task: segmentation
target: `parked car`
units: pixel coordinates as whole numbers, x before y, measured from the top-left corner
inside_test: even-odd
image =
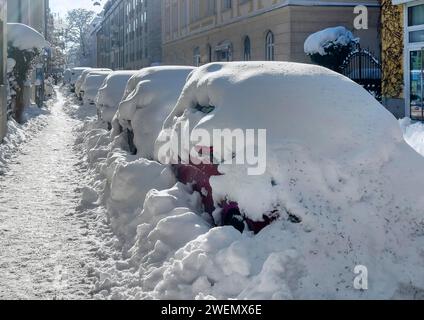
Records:
[[[72,69],[71,68],[70,86],[70,90],[71,92],[75,92],[75,85],[78,79],[85,70],[92,69],[88,67],[77,67]]]
[[[63,84],[66,85],[70,84],[72,75],[72,73],[71,69],[66,69],[63,74]]]
[[[158,66],[143,69],[131,77],[127,84],[123,98],[116,115],[115,126],[117,122],[122,130],[126,130],[128,134],[128,138],[130,149],[133,153],[149,159],[154,159],[154,147],[155,141],[162,127],[163,122],[174,107],[189,75],[195,68],[183,66]]]
[[[189,123],[189,133],[193,134],[194,130],[204,130],[213,138],[216,131],[227,130],[230,144],[223,147],[214,140],[202,143],[191,141],[190,149],[197,151],[186,160],[183,153],[178,153],[179,164],[174,165],[179,181],[190,184],[201,194],[205,210],[210,213],[217,225],[232,225],[239,230],[248,228],[256,233],[276,219],[285,218],[291,222],[298,223],[305,219],[304,208],[295,204],[308,205],[306,199],[313,194],[323,198],[327,198],[327,188],[336,192],[348,191],[345,174],[360,167],[360,163],[382,163],[378,156],[390,149],[401,136],[395,118],[366,91],[359,85],[344,76],[319,66],[282,62],[233,62],[229,63],[213,63],[199,67],[190,76],[174,109],[164,123],[163,128],[156,143],[156,151],[170,142],[162,137],[171,135],[179,138],[186,127],[185,123]],[[235,164],[235,159],[244,159],[251,149],[258,157],[257,169],[245,160]],[[171,154],[162,154],[157,156],[160,163],[169,164],[176,157]],[[237,129],[243,143],[235,146],[231,135]],[[253,130],[254,136],[247,140],[247,130]],[[265,139],[259,139],[259,131],[265,132]],[[287,194],[296,195],[299,199],[286,198]],[[314,188],[321,184],[327,184],[325,188]],[[198,159],[206,159],[210,161],[199,163]],[[325,177],[320,174],[324,169]]]
[[[125,91],[128,81],[132,76],[139,71],[115,71],[108,75],[108,76],[104,81],[101,88],[99,90],[95,101],[98,113],[98,118],[106,122],[111,129],[112,120],[116,113]]]
[[[84,102],[85,103],[93,105],[95,104],[95,100],[99,90],[102,86],[104,81],[112,71],[91,71],[87,76],[84,82],[81,87],[80,91],[80,95],[81,95]]]
[[[83,94],[81,91],[82,86],[84,83],[87,77],[91,72],[102,71],[112,71],[111,69],[103,68],[92,68],[85,70],[77,80],[75,84],[75,92],[79,100],[82,100],[82,96]]]

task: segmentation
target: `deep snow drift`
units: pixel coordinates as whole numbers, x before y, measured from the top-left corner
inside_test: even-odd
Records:
[[[267,129],[267,163],[265,175],[248,176],[246,165],[220,165],[219,169],[224,175],[212,178],[213,196],[218,206],[223,198],[238,202],[243,214],[253,219],[260,219],[262,213],[277,209],[280,213],[280,218],[255,236],[247,230],[242,234],[232,227],[215,227],[217,222],[204,212],[198,193],[176,181],[169,166],[127,154],[126,132],[114,137],[95,122],[86,125],[81,137],[87,148],[87,159],[98,174],[87,195],[87,199],[94,190],[107,205],[113,228],[126,245],[128,261],[116,262],[116,269],[104,270],[103,279],[110,296],[116,298],[263,299],[318,298],[423,298],[424,282],[424,225],[422,189],[423,174],[418,170],[424,163],[424,159],[405,143],[398,123],[391,114],[358,85],[338,74],[317,66],[289,63],[216,63],[203,66],[192,72],[173,111],[164,124],[164,131],[178,131],[178,124],[190,119],[191,129],[211,130],[215,128]],[[354,269],[358,265],[367,266],[369,274],[369,289],[365,291],[353,289]],[[229,157],[230,153],[223,153],[222,158]],[[131,268],[139,269],[135,276]]]
[[[24,123],[20,124],[10,118],[7,123],[7,133],[2,143],[0,143],[0,174],[6,170],[6,165],[8,161],[19,148],[21,144],[29,139],[44,127],[46,124],[49,111],[44,109],[41,109],[34,105],[25,108],[24,115]]]
[[[421,122],[414,122],[409,118],[404,118],[399,121],[402,130],[404,134],[404,137],[407,143],[412,147],[419,153],[424,156],[424,124]]]

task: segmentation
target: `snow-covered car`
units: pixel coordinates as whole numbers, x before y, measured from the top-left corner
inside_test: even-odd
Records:
[[[215,140],[201,146],[192,141],[188,149],[200,150],[198,157],[213,158],[213,163],[196,165],[191,162],[176,165],[177,176],[181,182],[193,184],[194,188],[202,195],[205,208],[213,217],[217,225],[232,224],[241,231],[247,227],[256,233],[276,219],[287,219],[295,223],[305,222],[306,227],[312,216],[321,214],[324,207],[329,207],[326,212],[343,212],[343,216],[360,216],[359,211],[374,215],[377,203],[383,207],[378,211],[393,219],[390,212],[397,210],[389,195],[396,194],[396,188],[380,185],[381,179],[374,173],[382,170],[390,157],[398,157],[393,152],[403,138],[395,118],[367,92],[363,88],[342,75],[318,66],[292,63],[263,62],[235,63],[215,63],[203,66],[192,73],[174,109],[167,119],[156,143],[156,151],[167,142],[164,137],[174,130],[174,135],[179,138],[188,121],[191,135],[194,130],[205,130],[212,138],[214,129],[242,130],[246,137],[243,144],[218,149]],[[253,149],[258,154],[265,146],[266,163],[225,164]],[[387,195],[386,200],[373,202],[365,195],[371,191]],[[161,163],[172,163],[171,154],[157,155]],[[259,132],[266,129],[266,146],[260,145]],[[249,174],[249,167],[262,167],[261,175]],[[328,223],[339,223],[340,215],[326,217]],[[247,139],[247,130],[255,129],[255,139]],[[369,229],[378,228],[382,225],[378,222]],[[362,198],[367,204],[356,203]],[[183,149],[177,158],[183,158]]]
[[[71,69],[71,71],[70,88],[71,92],[75,92],[75,85],[78,79],[84,71],[92,68],[84,67],[78,67]]]
[[[119,104],[121,101],[127,85],[128,81],[137,71],[116,71],[108,75],[108,76],[104,81],[102,87],[98,91],[96,98],[96,105],[98,112],[99,119],[101,119],[107,123],[111,127],[112,120],[118,109]]]
[[[88,74],[81,87],[80,92],[81,95],[83,99],[84,103],[93,104],[95,104],[96,97],[98,93],[98,91],[102,86],[104,81],[108,76],[111,72],[112,71],[93,71]]]
[[[132,152],[148,159],[152,159],[154,155],[154,147],[155,141],[162,127],[164,121],[174,107],[186,82],[188,76],[194,69],[193,67],[179,66],[158,66],[143,69],[131,77],[127,84],[123,98],[118,110],[115,121],[112,125],[115,126],[119,123],[120,127],[128,132],[130,148]]]
[[[63,84],[66,85],[70,84],[71,80],[72,73],[70,69],[66,69],[63,74]]]
[[[81,91],[83,85],[88,75],[92,73],[93,72],[103,71],[107,71],[111,72],[112,71],[111,69],[103,68],[91,68],[84,71],[83,72],[77,80],[75,84],[75,92],[77,96],[81,101],[84,93],[84,92]]]

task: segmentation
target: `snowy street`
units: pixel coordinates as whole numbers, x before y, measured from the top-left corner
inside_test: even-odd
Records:
[[[185,316],[192,318],[211,307],[205,315],[261,315],[249,306],[262,307],[262,300],[424,300],[424,170],[424,70],[424,2],[415,0],[356,2],[334,1],[329,4],[322,1],[295,3],[282,0],[264,1],[108,0],[74,1],[52,0],[0,0],[0,300],[124,300],[165,301],[166,307],[155,311],[164,317]],[[167,301],[201,302],[202,308],[176,307]],[[143,313],[152,311],[142,305]]]
[[[50,105],[51,113],[47,119],[47,125],[29,141],[23,144],[22,149],[13,155],[4,175],[0,177],[0,258],[0,299],[61,299],[90,298],[89,292],[92,284],[87,274],[87,263],[92,260],[96,248],[89,230],[90,216],[78,215],[77,206],[81,196],[78,190],[84,175],[74,148],[75,138],[72,130],[80,121],[71,118],[62,110],[64,96],[58,91],[57,102]]]

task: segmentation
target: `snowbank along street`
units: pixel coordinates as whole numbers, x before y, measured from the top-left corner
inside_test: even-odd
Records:
[[[20,147],[2,166],[3,171],[0,180],[0,299],[59,299],[90,298],[93,279],[88,265],[96,259],[95,254],[99,247],[96,241],[92,226],[95,216],[86,212],[84,214],[77,208],[81,198],[81,186],[85,173],[75,148],[75,135],[73,129],[81,122],[66,114],[63,109],[66,98],[57,90],[57,100],[49,104],[50,114],[43,115],[43,125],[38,117],[29,120],[28,126],[35,121],[37,130],[30,131],[31,136]]]

